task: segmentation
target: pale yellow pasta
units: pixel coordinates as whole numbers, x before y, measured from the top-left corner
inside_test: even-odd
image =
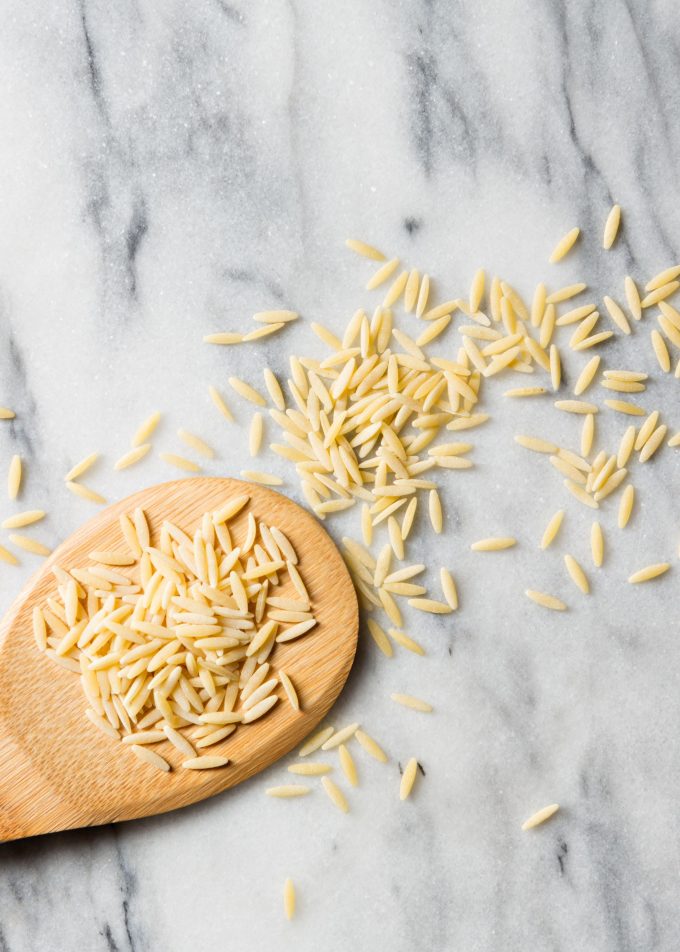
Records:
[[[617,204],[612,206],[605,223],[603,238],[603,248],[608,251],[612,246],[617,236],[620,224],[621,214],[621,207]]]
[[[549,547],[557,536],[562,524],[564,516],[564,510],[558,510],[550,519],[543,534],[540,545],[541,549],[545,549]]]
[[[575,227],[565,234],[555,246],[549,258],[549,263],[556,263],[565,257],[565,256],[573,246],[578,238],[580,233],[580,229]]]

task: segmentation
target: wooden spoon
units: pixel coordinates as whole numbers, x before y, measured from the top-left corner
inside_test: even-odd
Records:
[[[256,774],[295,747],[325,715],[342,689],[354,659],[358,628],[358,603],[347,569],[332,541],[314,517],[287,498],[262,486],[224,478],[191,478],[153,486],[112,505],[82,526],[53,552],[14,603],[0,626],[0,840],[10,840],[47,832],[101,824],[162,813],[207,798]],[[32,609],[57,590],[51,566],[57,564],[65,568],[86,567],[91,550],[125,550],[118,516],[141,506],[147,514],[154,541],[164,518],[193,533],[204,513],[245,492],[251,496],[249,505],[232,522],[240,539],[248,512],[283,530],[295,547],[318,625],[305,637],[276,646],[275,660],[292,678],[299,692],[302,711],[296,713],[288,702],[282,699],[270,713],[202,753],[227,755],[231,763],[220,769],[197,771],[180,768],[185,756],[166,742],[155,747],[174,767],[166,774],[138,760],[125,746],[101,733],[83,714],[87,705],[77,675],[54,663],[37,649],[32,632]]]

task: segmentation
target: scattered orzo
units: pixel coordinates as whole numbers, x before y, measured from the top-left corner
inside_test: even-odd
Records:
[[[295,914],[296,901],[296,897],[294,885],[292,879],[287,878],[284,883],[283,897],[284,901],[284,914],[287,920],[292,920]]]
[[[433,531],[442,533],[443,519],[437,478],[441,471],[470,468],[472,444],[442,442],[440,432],[472,429],[488,419],[478,411],[481,386],[497,375],[537,373],[537,385],[505,389],[506,397],[545,395],[547,378],[555,391],[563,387],[562,358],[556,340],[559,327],[575,325],[569,344],[576,352],[603,345],[615,332],[602,330],[595,304],[559,307],[586,289],[580,282],[550,292],[539,283],[529,309],[518,292],[500,278],[476,271],[467,297],[432,305],[430,276],[356,239],[347,240],[351,251],[381,264],[366,286],[387,288],[373,314],[357,311],[341,339],[318,323],[311,329],[331,351],[324,359],[292,358],[287,397],[272,370],[263,370],[271,417],[284,433],[273,449],[296,466],[306,500],[321,519],[360,503],[363,546],[346,539],[346,558],[365,609],[384,609],[394,626],[387,632],[371,617],[367,629],[385,656],[393,655],[393,643],[421,655],[424,649],[404,632],[397,595],[419,610],[443,615],[459,607],[456,586],[448,569],[439,570],[443,602],[427,596],[427,587],[412,580],[424,566],[401,566],[421,492],[428,492],[428,511]],[[229,540],[229,509],[212,515],[191,540],[179,528],[155,548],[140,514],[121,519],[122,542],[131,559],[100,551],[94,564],[58,579],[57,614],[49,606],[32,616],[35,642],[54,661],[80,675],[91,723],[110,737],[121,738],[144,763],[166,772],[171,764],[149,747],[165,742],[182,753],[186,769],[213,769],[226,764],[226,757],[195,752],[220,742],[243,722],[266,714],[280,699],[299,711],[298,694],[288,673],[269,668],[275,645],[312,630],[307,608],[287,607],[257,597],[266,585],[269,596],[286,572],[303,600],[308,598],[293,558],[262,526],[236,556]],[[592,458],[598,403],[558,399],[556,409],[584,415],[579,455],[539,436],[515,436],[520,446],[548,456],[576,500],[595,509],[625,481],[634,450],[644,463],[662,447],[668,428],[652,413],[638,431],[628,426],[615,453],[602,451]],[[679,288],[680,265],[653,276],[642,301],[636,284],[628,275],[623,288],[629,314],[638,322],[644,310],[659,304],[661,330],[651,329],[652,348],[662,372],[671,372],[671,346],[680,340],[680,317],[668,300]],[[335,732],[331,726],[319,731],[300,748],[300,755],[336,748],[346,780],[354,787],[358,775],[348,744],[352,738],[377,761],[388,759],[377,743],[354,724]],[[245,334],[227,332],[209,336],[212,343],[236,343],[277,331],[299,315],[280,310],[253,314],[260,328]],[[130,449],[114,466],[121,470],[146,456],[161,413],[153,413],[137,430]],[[600,386],[619,395],[645,392],[646,373],[606,370]],[[305,762],[289,768],[292,773],[323,776],[322,785],[335,805],[347,812],[346,796],[326,775],[331,765]],[[93,453],[66,474],[70,491],[101,504],[103,497],[76,481],[98,458]],[[620,290],[602,300],[617,332],[632,333]],[[584,364],[572,389],[576,398],[590,389],[602,361],[599,353]],[[410,337],[395,326],[393,307],[401,300],[406,311],[427,322]],[[228,378],[237,395],[262,409],[268,400],[245,380]],[[618,525],[627,526],[634,506],[634,486],[629,482],[619,497]],[[607,216],[602,245],[611,249],[619,230],[621,210],[616,204]],[[626,416],[645,416],[644,409],[625,399],[606,399],[603,405]],[[589,534],[593,564],[603,564],[604,535],[597,521]],[[262,451],[263,415],[253,416],[248,444],[253,457]],[[576,558],[563,556],[569,576],[585,594],[589,581]],[[457,332],[463,345],[442,357],[428,357],[425,347],[447,341]],[[525,595],[543,607],[563,611],[567,605],[553,595],[529,589]],[[630,575],[631,584],[654,579],[671,568],[669,563],[657,563]],[[484,539],[472,545],[474,551],[499,551],[517,544],[509,537]],[[565,511],[559,509],[545,528],[540,547],[547,548],[557,537]],[[549,261],[561,261],[580,236],[575,227],[556,245]],[[21,460],[15,455],[8,476],[8,495],[14,500],[21,486]],[[402,800],[410,794],[418,769],[414,758],[407,763],[399,788]],[[19,528],[43,516],[37,509],[6,518],[2,528]],[[201,438],[180,430],[179,438],[208,459],[214,452]],[[311,792],[304,785],[285,785],[268,789],[270,796],[295,797]],[[282,485],[279,476],[244,469],[242,476],[267,485]],[[395,693],[393,700],[419,711],[432,711],[428,702]],[[36,540],[14,534],[10,540],[27,551],[47,553]],[[164,452],[162,459],[189,472],[200,469],[193,461]],[[559,809],[555,803],[530,817],[522,828],[537,826]],[[210,398],[225,419],[234,420],[220,392],[210,386]],[[367,549],[386,527],[389,540],[376,559]],[[166,596],[176,575],[186,580],[191,592]],[[286,916],[294,914],[294,888],[287,879],[284,888]],[[211,596],[222,584],[228,604]],[[105,671],[116,675],[106,689],[101,678]],[[0,559],[17,561],[8,550],[0,548]],[[11,420],[14,412],[0,408],[0,417]],[[680,434],[667,443],[680,445]]]
[[[401,778],[399,796],[402,801],[406,800],[411,795],[418,771],[418,763],[415,758],[411,758],[406,765]]]
[[[551,804],[539,810],[522,823],[522,830],[526,831],[542,824],[556,813],[559,811],[559,804]]]
[[[628,578],[628,582],[632,584],[640,583],[654,579],[667,572],[670,568],[670,563],[657,563],[648,566],[635,572]]]
[[[527,589],[525,595],[540,606],[557,611],[562,611],[566,610],[566,604],[559,599],[549,594],[534,590]]]

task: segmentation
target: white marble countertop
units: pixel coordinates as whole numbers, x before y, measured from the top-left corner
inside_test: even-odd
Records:
[[[166,2],[7,2],[0,14],[0,402],[16,409],[17,420],[0,426],[0,466],[18,451],[27,463],[22,503],[50,511],[37,536],[54,545],[95,510],[62,486],[69,465],[95,449],[104,455],[86,481],[111,499],[173,475],[156,451],[178,451],[177,426],[196,431],[219,449],[208,473],[234,475],[247,465],[248,408],[232,398],[238,421],[231,429],[212,408],[206,389],[235,373],[255,383],[267,363],[285,377],[288,353],[324,354],[308,323],[319,319],[338,333],[356,307],[378,303],[362,289],[373,265],[346,252],[344,238],[359,236],[435,276],[437,301],[465,294],[477,266],[502,275],[529,297],[540,279],[552,288],[583,278],[596,296],[622,297],[622,277],[630,272],[641,284],[679,255],[677,19],[672,3],[470,3]],[[387,661],[363,632],[357,662],[331,722],[361,721],[391,755],[385,767],[356,752],[361,778],[347,817],[336,812],[319,789],[303,801],[265,798],[264,787],[285,781],[285,763],[208,803],[149,820],[0,846],[0,948],[9,952],[166,952],[285,949],[499,952],[646,952],[677,949],[680,656],[676,617],[680,455],[668,447],[633,473],[639,501],[628,529],[617,530],[615,496],[598,513],[608,541],[605,567],[593,570],[587,545],[592,513],[570,498],[546,460],[517,447],[512,434],[529,431],[578,450],[580,419],[554,410],[551,401],[504,401],[507,378],[489,382],[482,403],[493,422],[473,432],[475,471],[441,475],[446,532],[435,540],[423,519],[408,558],[450,568],[458,579],[462,608],[444,620],[409,614],[405,628],[428,649],[423,660],[401,650]],[[659,374],[649,342],[653,315],[600,350],[606,367],[633,367],[655,375],[640,405],[661,409],[673,433],[680,427],[680,381]],[[296,308],[304,319],[269,341],[233,349],[207,347],[201,335],[244,325],[254,309]],[[154,408],[164,412],[151,458],[122,474],[111,469],[139,422]],[[3,609],[39,562],[24,554],[20,568],[0,572]],[[624,207],[624,228],[613,251],[601,251],[602,225],[613,200]],[[399,765],[414,755],[425,769],[411,800],[398,802]],[[553,244],[576,223],[584,230],[580,246],[558,267],[546,265]],[[661,559],[675,563],[666,578],[648,586],[626,586],[629,572]],[[471,554],[470,541],[491,534],[513,534],[520,543],[511,553]],[[554,591],[570,605],[563,615],[540,610],[522,595],[526,586]],[[628,420],[605,410],[598,417],[598,446],[614,448]],[[582,597],[563,571],[565,550],[587,566],[593,595]],[[537,543],[551,514],[562,506],[568,511],[558,546],[541,554]],[[519,830],[524,817],[553,800],[563,805],[556,819],[530,834]],[[391,691],[414,693],[434,703],[430,717],[402,709],[388,699]],[[287,462],[267,453],[260,466],[284,475],[286,491],[299,500],[299,485]],[[298,916],[285,922],[280,891],[288,875],[298,886]],[[565,397],[587,355],[567,354]],[[336,540],[357,524],[354,512],[327,523]],[[4,500],[0,517],[17,508]]]

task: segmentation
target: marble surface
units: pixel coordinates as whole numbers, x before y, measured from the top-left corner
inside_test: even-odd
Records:
[[[323,354],[308,325],[319,319],[338,332],[356,307],[380,300],[362,289],[373,267],[344,250],[344,237],[361,236],[435,276],[438,301],[465,293],[478,265],[504,276],[527,296],[542,278],[553,288],[578,279],[620,300],[626,272],[641,282],[678,259],[679,247],[677,70],[680,30],[672,2],[343,3],[295,2],[6,0],[0,14],[0,402],[16,408],[17,420],[0,428],[0,461],[19,451],[27,463],[21,505],[46,508],[50,519],[33,534],[54,545],[94,511],[63,488],[63,472],[88,451],[104,453],[86,481],[112,499],[175,474],[154,455],[124,474],[111,470],[140,420],[154,408],[164,411],[154,450],[178,451],[177,426],[193,429],[219,449],[209,473],[236,474],[247,465],[248,408],[233,397],[238,422],[231,428],[215,413],[206,391],[235,372],[255,383],[265,363],[285,375],[288,353]],[[361,778],[346,818],[317,790],[306,800],[283,802],[265,798],[264,787],[285,781],[285,762],[222,797],[165,817],[5,845],[0,848],[0,948],[9,952],[161,952],[280,949],[635,952],[677,949],[680,765],[677,619],[678,451],[665,448],[651,464],[633,466],[639,502],[629,528],[617,530],[614,499],[599,513],[608,540],[605,569],[592,569],[587,543],[592,514],[568,497],[547,461],[517,447],[512,434],[529,431],[577,449],[580,421],[541,401],[504,401],[507,379],[489,382],[482,404],[494,420],[473,434],[475,473],[442,473],[447,531],[435,540],[423,519],[407,556],[432,566],[450,565],[459,581],[461,610],[445,620],[409,615],[405,627],[428,648],[424,660],[402,651],[388,662],[364,636],[349,683],[331,717],[336,726],[358,718],[391,755],[385,767],[356,752]],[[671,428],[680,428],[679,381],[658,374],[648,341],[653,315],[602,350],[605,363],[656,373],[640,404],[662,409]],[[202,345],[202,334],[247,325],[254,309],[294,307],[305,319],[268,341],[232,350]],[[0,573],[3,609],[39,562],[29,555]],[[662,582],[635,588],[624,583],[631,570],[663,558],[675,563]],[[559,267],[545,263],[555,241],[577,222],[584,231],[579,248]],[[613,200],[624,207],[624,229],[614,251],[600,250],[603,221]],[[410,802],[399,804],[399,765],[415,755],[425,769]],[[478,556],[469,542],[489,534],[514,534],[520,543],[514,552]],[[563,616],[543,611],[524,599],[526,586],[561,593],[570,606]],[[568,510],[558,547],[540,554],[537,543],[549,517],[560,506]],[[594,592],[583,598],[564,573],[565,550],[586,565]],[[614,448],[627,420],[606,411],[598,417],[598,445]],[[524,817],[555,799],[563,808],[552,822],[528,835],[519,829]],[[424,696],[436,707],[430,717],[399,708],[388,697],[393,690]],[[287,875],[298,885],[299,909],[294,923],[283,920],[281,890]],[[285,477],[287,492],[300,499],[298,483],[286,462],[268,453],[260,465]],[[328,523],[334,538],[357,530],[355,513]],[[567,396],[585,355],[569,355],[563,392]],[[17,508],[4,500],[0,517]]]

